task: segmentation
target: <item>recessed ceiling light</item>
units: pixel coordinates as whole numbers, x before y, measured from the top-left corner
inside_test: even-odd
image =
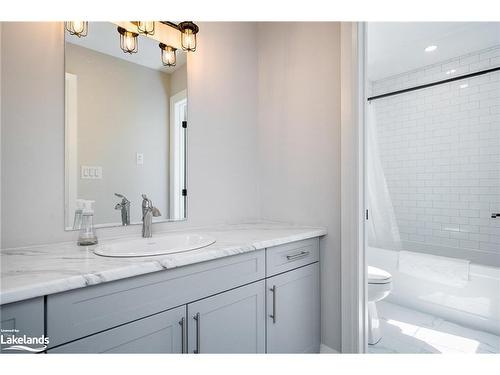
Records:
[[[468,87],[468,84],[462,84],[461,83],[460,88],[463,89]]]
[[[451,69],[447,71],[446,70],[446,75],[450,75],[456,72],[456,69]]]
[[[425,52],[432,52],[436,50],[437,48],[437,46],[435,45],[431,45],[425,48]]]

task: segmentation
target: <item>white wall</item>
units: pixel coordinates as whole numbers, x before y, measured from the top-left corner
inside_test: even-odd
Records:
[[[178,68],[173,72],[170,75],[170,92],[171,96],[175,95],[181,91],[186,89],[187,81],[187,72],[186,65],[183,66]]]
[[[2,131],[2,247],[8,247],[76,240],[77,233],[64,231],[64,45],[62,23],[4,23],[2,35]],[[188,56],[189,125],[188,130],[188,222],[154,224],[154,231],[229,221],[234,222],[259,217],[257,160],[255,156],[257,137],[256,127],[257,111],[256,25],[251,23],[200,23],[199,47],[196,53]],[[124,233],[140,233],[140,227],[98,229],[98,236],[102,237]]]
[[[370,105],[375,106],[376,120],[380,154],[403,245],[406,249],[468,259],[479,263],[500,266],[500,219],[491,219],[491,213],[500,211],[500,71],[489,74],[373,101]],[[498,66],[500,62],[500,45],[489,49],[462,56],[397,76],[373,82],[373,92],[377,94],[412,86],[418,76],[419,83],[434,81],[479,70]]]
[[[338,23],[261,23],[259,27],[259,119],[258,123],[261,193],[261,208],[263,218],[312,225],[321,225],[328,228],[328,236],[321,241],[321,260],[322,342],[333,349],[340,350],[340,144],[340,31]]]
[[[64,239],[64,181],[63,177],[64,165],[64,69],[63,36],[60,25],[55,23],[47,24],[29,23],[21,24],[6,22],[2,26],[2,117],[2,246],[15,246],[56,241]]]
[[[2,119],[2,110],[1,112],[2,104],[1,96],[2,90],[1,91],[2,84],[2,77],[1,72],[2,60],[1,55],[2,57],[2,23],[0,23],[0,155],[1,157],[2,143],[2,125],[1,127]],[[0,162],[0,246],[1,248],[2,240],[2,214],[1,216],[2,208],[1,204],[2,202],[1,196],[2,186],[1,182],[2,178],[2,173],[1,175],[2,170],[1,165],[2,167],[1,159]]]

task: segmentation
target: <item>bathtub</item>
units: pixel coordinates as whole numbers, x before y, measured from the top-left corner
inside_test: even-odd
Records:
[[[450,285],[450,283],[430,281],[424,277],[415,276],[400,272],[398,268],[398,262],[399,252],[380,248],[368,247],[367,252],[367,261],[369,265],[381,268],[392,274],[393,280],[393,290],[386,300],[391,302],[440,317],[466,326],[500,335],[500,267],[493,267],[472,263],[469,268],[468,280],[462,285]]]

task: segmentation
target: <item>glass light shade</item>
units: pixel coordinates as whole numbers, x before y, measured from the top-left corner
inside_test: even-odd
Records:
[[[131,32],[121,27],[118,27],[118,31],[120,34],[120,47],[123,51],[125,53],[131,53],[129,54],[136,53],[138,50],[138,34],[133,32]]]
[[[65,22],[65,28],[69,33],[70,35],[74,35],[78,37],[83,37],[87,36],[88,30],[88,22],[86,21],[69,21]]]
[[[199,30],[198,26],[191,22],[187,21],[185,22],[181,22],[178,26],[179,30],[181,33],[181,43],[182,49],[186,51],[193,52],[196,50],[196,35]]]
[[[137,21],[136,23],[138,32],[145,35],[153,35],[155,31],[155,22],[153,21]]]
[[[159,46],[161,50],[161,54],[162,62],[164,66],[175,66],[176,64],[176,48],[160,43]]]

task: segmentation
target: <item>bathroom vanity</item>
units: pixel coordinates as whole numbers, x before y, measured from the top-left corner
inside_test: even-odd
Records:
[[[38,336],[44,334],[50,339],[46,353],[293,353],[318,352],[320,344],[319,237],[327,233],[324,229],[287,226],[272,224],[251,224],[213,229],[202,232],[217,239],[216,243],[200,249],[166,256],[137,258],[109,258],[96,255],[89,249],[83,250],[69,244],[23,249],[2,250],[2,268],[1,311],[2,329],[18,327],[22,334]]]
[[[0,298],[1,327],[6,335],[48,338],[47,347],[38,345],[23,349],[53,353],[279,353],[319,352],[320,342],[319,259],[319,237],[327,233],[324,229],[265,223],[220,226],[162,233],[153,230],[153,223],[187,220],[187,169],[189,114],[197,111],[188,105],[188,71],[186,53],[178,49],[176,66],[161,64],[157,40],[141,35],[134,40],[142,45],[138,55],[125,54],[117,48],[117,35],[123,36],[123,25],[109,22],[90,22],[88,39],[59,28],[64,41],[64,105],[64,230],[78,231],[89,247],[77,246],[76,242],[0,250],[1,273]],[[137,235],[112,240],[100,238],[96,249],[94,228],[114,227],[121,225]],[[207,246],[187,249],[189,241],[207,241]],[[21,348],[2,344],[2,352],[19,352]],[[133,226],[142,223],[142,239]],[[135,245],[142,248],[142,256],[137,256]],[[182,251],[175,251],[178,244],[184,246]]]

